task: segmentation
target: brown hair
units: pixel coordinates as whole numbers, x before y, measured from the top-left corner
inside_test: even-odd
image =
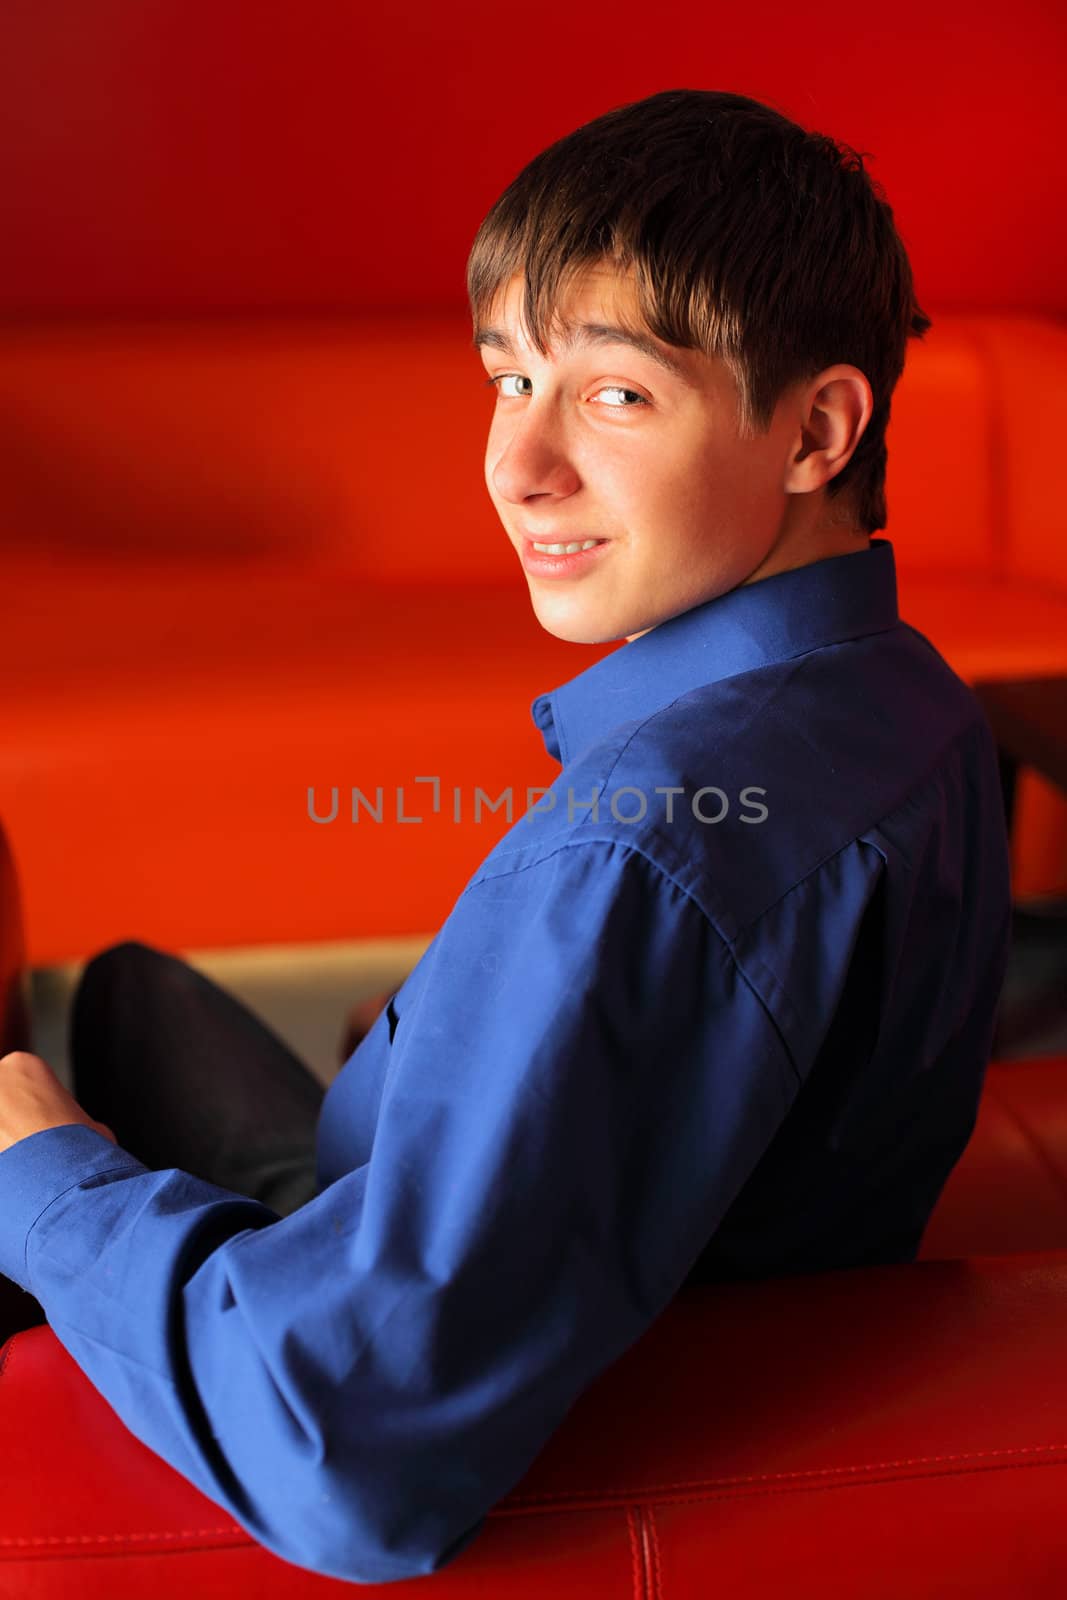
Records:
[[[835,363],[853,364],[866,375],[873,395],[873,414],[849,462],[825,487],[829,500],[845,494],[839,518],[872,533],[885,526],[886,429],[893,390],[903,370],[908,336],[922,337],[932,324],[915,299],[910,264],[883,192],[853,148],[802,127],[762,102],[727,92],[677,89],[610,110],[547,147],[520,172],[488,212],[475,237],[467,265],[467,287],[476,338],[496,296],[519,271],[525,280],[524,327],[532,346],[547,355],[547,330],[560,292],[583,267],[605,261],[620,273],[632,269],[641,312],[649,331],[665,342],[723,359],[738,390],[738,428],[744,438],[768,430],[782,392]]]

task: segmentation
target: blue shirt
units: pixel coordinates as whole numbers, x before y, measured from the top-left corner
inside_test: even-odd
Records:
[[[0,1270],[37,1296],[56,1335],[133,1433],[285,1560],[360,1583],[436,1572],[475,1539],[490,1508],[516,1485],[582,1391],[639,1337],[686,1282],[912,1260],[935,1200],[973,1129],[1007,955],[1010,915],[1008,850],[994,744],[976,698],[927,640],[898,618],[893,546],[877,538],[867,548],[744,585],[663,623],[533,702],[533,715],[562,770],[540,803],[514,823],[466,884],[441,930],[328,1091],[319,1124],[317,1197],[288,1217],[178,1170],[153,1170],[84,1125],[40,1131],[0,1154]]]

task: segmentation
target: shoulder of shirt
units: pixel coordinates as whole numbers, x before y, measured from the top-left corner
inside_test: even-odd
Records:
[[[874,827],[944,764],[963,760],[961,741],[983,738],[983,716],[975,696],[924,636],[903,623],[886,633],[835,644],[693,688],[645,717],[618,725],[564,767],[539,803],[517,819],[475,872],[466,888],[546,862],[563,851],[594,849],[617,860],[619,871],[654,868],[665,882],[684,890],[729,939]],[[923,711],[917,718],[906,714],[911,696]]]

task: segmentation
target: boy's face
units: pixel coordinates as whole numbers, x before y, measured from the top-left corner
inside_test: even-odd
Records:
[[[535,614],[546,631],[568,641],[594,643],[632,637],[737,586],[826,556],[868,547],[866,534],[825,525],[824,495],[808,492],[825,478],[807,447],[827,442],[818,410],[816,439],[802,425],[830,373],[856,373],[855,368],[835,368],[783,395],[768,433],[746,441],[738,436],[734,382],[722,361],[645,336],[678,370],[669,372],[650,352],[598,336],[567,346],[555,331],[547,359],[523,341],[518,324],[523,281],[517,274],[497,299],[480,351],[488,376],[498,379],[485,459],[488,493],[525,570]],[[605,267],[591,267],[578,277],[559,312],[568,324],[643,326],[632,284]],[[532,543],[569,543],[600,540],[592,550],[568,556],[538,554]],[[859,390],[845,381],[846,396],[833,383],[844,412],[855,412]]]

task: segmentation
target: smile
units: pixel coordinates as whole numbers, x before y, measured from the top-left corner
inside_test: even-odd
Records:
[[[523,536],[520,555],[524,569],[530,576],[549,577],[569,577],[600,560],[599,552],[611,541],[595,539],[565,543],[536,542]]]
[[[582,542],[574,542],[567,544],[546,544],[533,541],[533,548],[545,553],[554,555],[567,554],[572,554],[582,550],[594,547],[599,541],[595,540],[590,540]]]

